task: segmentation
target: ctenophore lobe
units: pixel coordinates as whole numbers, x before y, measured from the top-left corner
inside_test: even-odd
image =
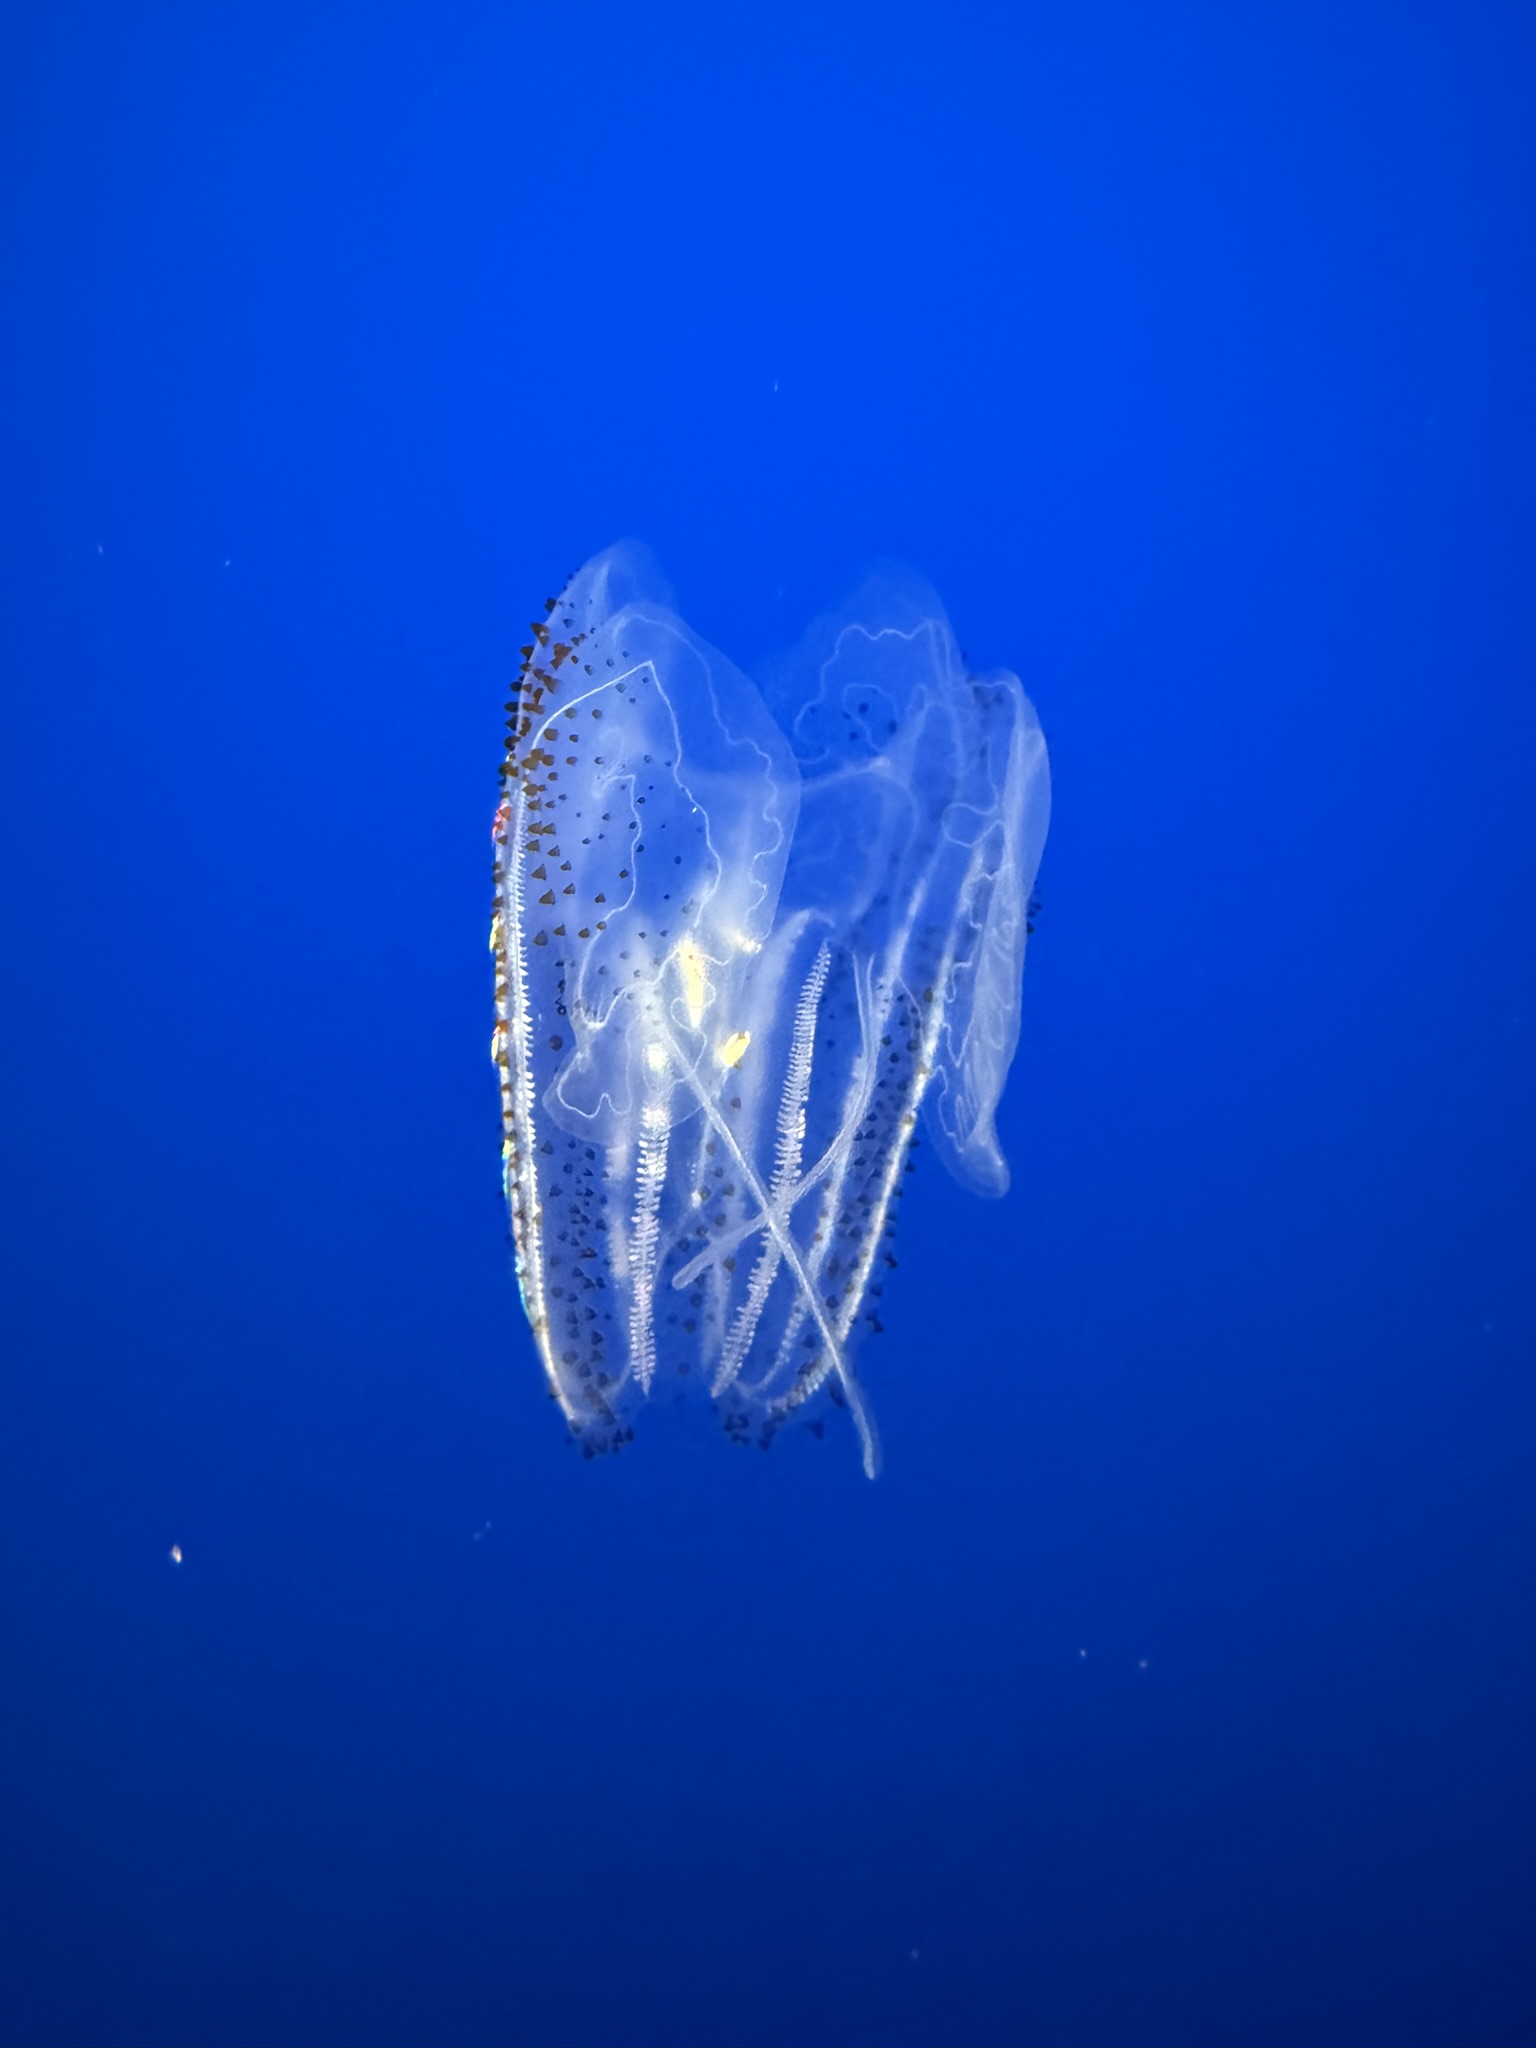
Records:
[[[879,1326],[894,1201],[919,1112],[944,1160],[967,1187],[1000,1195],[1008,1183],[994,1116],[1017,1041],[1028,905],[1049,818],[1047,749],[1032,707],[1013,675],[969,676],[935,593],[907,571],[884,571],[753,682],[677,617],[645,551],[625,542],[590,561],[534,626],[512,702],[495,841],[496,1058],[502,1095],[504,1172],[522,1298],[554,1397],[590,1452],[627,1441],[634,1409],[663,1383],[702,1387],[732,1435],[767,1442],[786,1418],[828,1399],[852,1413],[867,1473],[878,1470],[878,1439],[854,1366],[861,1335]]]

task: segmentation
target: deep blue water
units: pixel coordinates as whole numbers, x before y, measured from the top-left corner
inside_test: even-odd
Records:
[[[5,1173],[0,2035],[7,2044],[307,2044],[1517,2044],[1536,2039],[1533,1100],[1536,861],[1536,32],[1523,6],[136,9],[13,9],[0,45]],[[789,640],[877,554],[931,576],[973,663],[1018,670],[1049,735],[1056,798],[1003,1135],[1015,1183],[1000,1203],[967,1196],[920,1152],[880,1338],[864,1359],[888,1468],[867,1484],[848,1430],[741,1450],[697,1410],[648,1414],[623,1455],[584,1464],[550,1406],[517,1301],[500,1195],[486,926],[501,709],[526,619],[575,565],[623,532],[654,546],[693,625],[745,662]]]

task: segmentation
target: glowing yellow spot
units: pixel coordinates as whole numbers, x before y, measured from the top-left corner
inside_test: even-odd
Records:
[[[652,1042],[645,1047],[645,1057],[648,1068],[654,1074],[661,1075],[667,1068],[667,1055],[664,1045]]]
[[[700,1025],[711,994],[706,972],[706,958],[692,940],[684,939],[677,948],[676,957],[684,986],[684,998],[690,1023],[696,1030]]]
[[[738,1066],[750,1042],[750,1032],[736,1032],[720,1043],[716,1050],[716,1058],[721,1067],[734,1068]]]

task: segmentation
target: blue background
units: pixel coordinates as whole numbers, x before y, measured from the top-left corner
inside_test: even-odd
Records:
[[[1526,6],[1114,6],[14,8],[0,54],[5,925],[2,2036],[7,2043],[1013,2044],[1527,2042],[1536,2037],[1533,1524],[1536,511],[1536,28]],[[501,708],[526,619],[588,553],[629,531],[655,547],[694,626],[748,664],[886,553],[934,579],[973,663],[1016,667],[1044,714],[1056,789],[1019,1054],[1001,1120],[1014,1191],[986,1205],[920,1155],[882,1338],[865,1358],[888,1471],[864,1483],[849,1429],[736,1451],[701,1413],[648,1415],[626,1455],[585,1466],[549,1406],[517,1303],[500,1204],[486,931]]]

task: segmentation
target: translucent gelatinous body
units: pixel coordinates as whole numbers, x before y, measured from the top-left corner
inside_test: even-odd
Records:
[[[858,1337],[877,1317],[892,1202],[920,1108],[944,1160],[967,1186],[1000,1194],[1008,1183],[993,1119],[1016,1043],[1028,902],[1049,819],[1049,776],[1040,726],[1015,677],[967,675],[937,597],[916,577],[879,577],[754,684],[674,615],[642,550],[626,543],[589,562],[536,626],[513,701],[496,836],[497,1023],[492,1045],[503,1092],[505,1178],[524,1304],[556,1399],[589,1449],[607,1449],[630,1434],[630,1411],[663,1379],[693,1381],[712,1395],[732,1433],[766,1435],[824,1390],[853,1413],[868,1473],[879,1463],[874,1427],[853,1366]]]

